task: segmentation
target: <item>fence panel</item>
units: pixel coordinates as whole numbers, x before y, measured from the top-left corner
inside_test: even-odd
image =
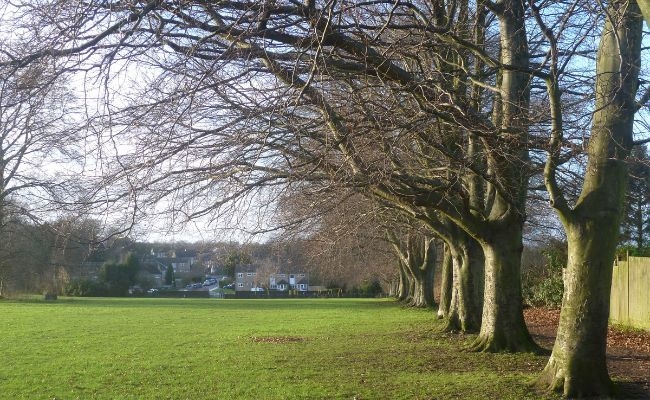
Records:
[[[650,330],[650,257],[627,257],[627,260],[618,261],[614,267],[613,273],[611,298],[610,305],[610,318],[612,322],[624,324],[643,329]]]

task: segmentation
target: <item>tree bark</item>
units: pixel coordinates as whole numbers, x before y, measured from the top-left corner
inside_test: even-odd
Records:
[[[448,317],[451,303],[452,295],[453,276],[452,265],[452,256],[449,247],[446,243],[444,246],[444,254],[441,266],[440,298],[438,312],[438,318],[444,318]]]
[[[414,293],[410,305],[416,307],[430,308],[435,306],[434,292],[435,254],[435,247],[431,239],[424,238],[424,239],[417,238],[415,239],[410,239],[408,244],[409,252],[407,267],[414,282]]]
[[[402,302],[406,302],[410,297],[409,288],[410,286],[409,277],[404,264],[400,259],[399,262],[399,281],[398,285],[397,297],[398,301]]]
[[[478,242],[462,231],[458,230],[454,243],[449,246],[451,255],[453,276],[452,283],[452,291],[450,305],[446,318],[446,324],[442,331],[471,333],[478,332],[481,325],[482,301],[484,277],[484,261],[483,252]]]
[[[554,392],[561,392],[568,398],[599,396],[608,396],[612,394],[612,383],[609,377],[606,362],[606,345],[613,260],[617,241],[617,220],[602,218],[598,222],[589,220],[571,225],[566,232],[569,245],[568,265],[565,274],[563,302],[557,336],[551,356],[539,380],[539,384]]]
[[[509,228],[494,232],[494,241],[481,243],[485,257],[485,284],[484,303],[480,333],[470,349],[474,351],[495,352],[503,351],[516,352],[539,352],[540,348],[534,342],[526,326],[523,315],[523,307],[520,272],[522,244],[522,234],[513,225]]]
[[[389,239],[399,259],[404,271],[409,279],[409,298],[407,299],[408,305],[416,307],[435,307],[434,289],[433,291],[436,257],[436,252],[435,245],[432,239],[418,235],[414,236],[409,236],[403,241],[398,240],[395,236],[389,233]]]
[[[588,149],[588,162],[581,194],[573,210],[569,207],[555,181],[553,159],[550,155],[545,172],[545,180],[552,202],[560,217],[567,233],[568,245],[568,263],[564,281],[565,288],[557,338],[550,358],[537,383],[552,392],[561,392],[567,397],[610,397],[613,393],[613,387],[606,366],[606,347],[612,273],[612,269],[624,206],[624,197],[628,180],[625,160],[634,144],[632,138],[642,31],[642,23],[636,1],[612,1],[607,4],[607,14],[598,52],[596,82],[596,103]]]

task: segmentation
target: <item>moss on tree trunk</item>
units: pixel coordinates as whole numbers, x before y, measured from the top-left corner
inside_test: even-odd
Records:
[[[452,256],[449,247],[449,245],[445,244],[444,249],[444,255],[441,266],[440,297],[438,311],[438,318],[446,318],[449,314],[452,297],[453,274],[452,267]]]
[[[523,309],[520,272],[522,244],[521,231],[516,229],[514,225],[508,229],[504,229],[500,232],[494,232],[493,241],[481,243],[485,257],[485,287],[481,329],[479,335],[470,348],[474,351],[493,352],[507,351],[512,352],[537,352],[541,350],[533,340],[526,326],[523,315]]]
[[[606,343],[609,312],[609,302],[612,274],[612,266],[618,235],[616,220],[602,219],[569,227],[568,238],[570,244],[567,269],[565,275],[563,303],[556,341],[550,359],[537,383],[551,391],[558,391],[571,398],[580,397],[605,396],[612,394],[612,383],[607,372],[606,357]]]
[[[481,325],[483,287],[484,261],[482,249],[476,241],[463,232],[459,232],[454,243],[450,248],[453,277],[452,282],[452,290],[449,310],[446,316],[446,322],[442,331],[471,333],[478,332]]]

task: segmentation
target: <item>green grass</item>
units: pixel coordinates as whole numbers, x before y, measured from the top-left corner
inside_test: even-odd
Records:
[[[527,385],[544,366],[546,358],[531,355],[475,354],[461,351],[472,338],[437,334],[438,324],[432,311],[405,309],[388,300],[226,300],[204,299],[64,299],[55,302],[29,301],[0,301],[0,313],[3,324],[0,346],[3,361],[0,366],[0,399],[394,399],[540,399]]]

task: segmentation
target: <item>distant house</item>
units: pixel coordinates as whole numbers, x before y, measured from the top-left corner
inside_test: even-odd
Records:
[[[197,256],[196,252],[187,250],[179,251],[173,250],[169,252],[165,252],[155,251],[151,250],[152,261],[157,264],[160,271],[164,273],[168,266],[172,267],[175,273],[188,273],[192,271],[192,267],[196,264]]]
[[[279,290],[281,291],[288,290],[309,291],[309,277],[307,272],[296,272],[292,273],[278,272],[279,273],[270,274],[269,279],[269,288],[275,290]]]
[[[234,286],[236,291],[251,291],[256,290],[265,286],[260,282],[259,282],[257,274],[258,266],[251,264],[247,264],[243,265],[239,265],[235,267],[235,279]]]
[[[235,269],[235,291],[255,291],[268,289],[270,290],[285,291],[290,290],[309,291],[309,273],[302,271],[296,271],[288,272],[284,271],[272,272],[265,271],[260,266],[251,264],[237,266]]]

